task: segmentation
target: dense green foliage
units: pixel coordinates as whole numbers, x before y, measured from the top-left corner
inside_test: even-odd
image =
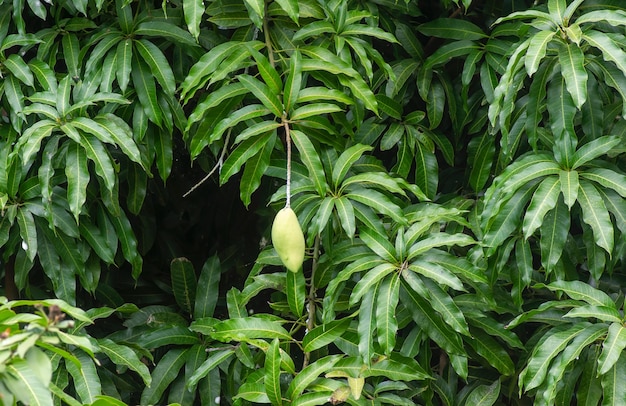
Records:
[[[349,403],[355,405],[603,405],[626,404],[626,332],[624,312],[626,233],[626,7],[618,0],[352,0],[52,0],[0,0],[0,244],[2,285],[0,307],[0,405],[248,404],[305,405]],[[306,256],[302,269],[285,270],[270,240],[271,219],[285,205],[294,209],[306,237]]]

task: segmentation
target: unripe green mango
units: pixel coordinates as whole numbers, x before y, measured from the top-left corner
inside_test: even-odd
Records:
[[[274,220],[271,231],[272,243],[285,267],[292,272],[298,272],[304,262],[305,250],[305,241],[303,233],[295,213],[290,207],[285,207],[278,212]]]

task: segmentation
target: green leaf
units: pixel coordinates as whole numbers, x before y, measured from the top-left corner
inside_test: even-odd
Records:
[[[471,245],[475,243],[474,239],[467,235],[462,233],[452,234],[442,232],[440,233],[433,233],[429,236],[413,244],[407,251],[406,260],[411,261],[417,257],[428,252],[429,250],[441,247],[448,247],[456,245],[461,247]]]
[[[581,179],[578,197],[578,201],[581,207],[583,214],[583,221],[588,224],[592,228],[596,244],[606,250],[610,256],[612,252],[614,243],[614,232],[610,217],[603,200],[595,186],[587,181]]]
[[[220,176],[220,183],[225,184],[231,176],[239,172],[240,168],[254,156],[264,149],[267,144],[273,144],[276,137],[276,132],[270,132],[256,137],[250,138],[240,143],[224,162]]]
[[[172,23],[166,22],[162,20],[153,20],[151,21],[144,21],[139,24],[134,31],[134,35],[143,35],[156,38],[165,38],[181,45],[193,48],[198,47],[198,45],[190,33],[177,26]]]
[[[138,99],[145,113],[153,123],[160,127],[163,123],[163,114],[158,102],[157,95],[156,86],[154,81],[153,74],[146,62],[136,56],[132,58],[132,68],[130,72]]]
[[[242,122],[267,115],[271,112],[265,106],[258,104],[250,104],[231,113],[226,117],[217,123],[208,137],[208,142],[209,144],[221,138],[224,132]]]
[[[421,278],[426,289],[425,293],[428,295],[431,304],[434,310],[440,313],[444,321],[449,325],[457,332],[469,337],[471,336],[464,314],[451,297],[444,289],[432,280],[428,278]]]
[[[141,377],[146,386],[150,386],[152,378],[151,378],[150,373],[146,365],[142,363],[136,353],[128,346],[118,344],[109,339],[105,338],[98,340],[99,349],[110,358],[112,362],[119,366],[124,366],[138,373]]]
[[[583,39],[593,47],[598,48],[602,53],[604,60],[607,61],[613,62],[624,75],[626,75],[626,53],[605,33],[595,30],[587,30],[583,35]]]
[[[294,378],[291,382],[286,393],[287,398],[293,401],[298,398],[309,385],[323,373],[328,372],[342,357],[342,355],[329,355],[318,360],[310,364],[301,370]]]
[[[466,404],[476,406],[492,406],[496,403],[500,396],[501,386],[499,378],[490,385],[480,385],[473,389],[467,397]]]
[[[621,317],[618,311],[614,307],[591,305],[575,307],[562,317],[583,318],[596,318],[603,321],[619,323],[621,322]]]
[[[593,306],[597,306],[615,308],[615,304],[611,298],[603,291],[594,288],[588,284],[580,281],[556,281],[544,286],[552,291],[561,291],[573,299],[583,301]]]
[[[545,215],[556,206],[560,192],[562,188],[559,178],[555,176],[551,176],[544,179],[537,188],[528,207],[524,216],[523,225],[524,237],[527,239],[533,234],[536,229],[540,227],[544,220]]]
[[[168,345],[193,345],[198,343],[198,337],[187,328],[179,325],[168,325],[144,333],[135,340],[138,345],[150,350]]]
[[[453,58],[466,55],[476,50],[480,50],[481,47],[473,41],[469,40],[458,40],[460,41],[455,41],[440,47],[431,55],[428,58],[425,62],[424,67],[426,69],[431,69],[445,64]]]
[[[561,171],[559,175],[561,190],[563,197],[564,202],[570,210],[577,199],[579,186],[579,179],[578,172],[572,170],[570,171]]]
[[[549,273],[553,270],[562,256],[563,250],[569,233],[570,225],[570,216],[567,208],[560,198],[554,209],[548,212],[543,221],[540,229],[541,235],[540,243],[541,255],[541,262],[544,267]]]
[[[287,300],[291,311],[298,317],[302,317],[304,309],[306,297],[306,283],[303,272],[287,272],[285,291],[287,296]]]
[[[17,358],[6,366],[6,370],[7,374],[3,378],[3,383],[7,385],[9,389],[9,394],[13,394],[21,401],[32,405],[43,406],[52,406],[53,403],[51,394],[46,385],[32,368],[27,361]]]
[[[189,31],[197,42],[199,37],[200,31],[200,25],[205,9],[203,0],[183,0],[183,9],[185,21],[187,25]]]
[[[449,354],[457,354],[462,355],[465,353],[460,335],[456,333],[443,321],[438,313],[434,312],[426,299],[422,297],[413,289],[412,285],[420,283],[416,277],[409,272],[403,271],[402,289],[400,291],[400,300],[407,308],[416,324],[426,332],[430,338]]]
[[[413,381],[431,379],[431,378],[428,374],[414,359],[393,354],[391,358],[382,359],[374,363],[370,366],[362,373],[362,377],[366,378],[372,376],[383,376],[395,381]]]
[[[34,78],[32,73],[28,65],[24,61],[21,56],[15,54],[11,54],[3,61],[3,65],[12,75],[23,83],[30,87],[34,87]]]
[[[385,277],[398,269],[395,265],[388,263],[384,263],[367,271],[352,290],[349,301],[350,306],[355,305],[367,291],[373,288]]]
[[[235,351],[236,350],[228,348],[223,350],[213,352],[195,371],[189,378],[187,385],[189,387],[193,387],[198,384],[199,381],[212,371],[214,371],[216,367],[230,358],[231,358]]]
[[[464,20],[453,18],[439,18],[420,25],[417,28],[418,31],[426,36],[458,40],[478,40],[488,37],[478,26],[471,22]]]
[[[512,376],[515,372],[515,367],[507,351],[495,339],[481,331],[472,331],[473,339],[469,342],[473,349],[502,375],[507,376]]]
[[[314,328],[305,335],[302,341],[302,345],[305,352],[311,352],[327,346],[343,335],[350,325],[351,319],[349,318],[345,318],[340,320],[334,320],[328,323],[325,323]]]
[[[242,75],[237,76],[238,80],[269,110],[277,117],[282,117],[283,113],[283,106],[277,94],[272,91],[268,85],[249,75],[242,74]]]
[[[152,379],[151,384],[144,389],[141,395],[141,404],[158,404],[162,396],[165,391],[179,374],[181,369],[186,361],[188,348],[175,348],[169,350],[160,360],[152,372]]]
[[[539,388],[539,395],[545,402],[549,403],[554,402],[558,392],[563,392],[563,386],[558,383],[563,380],[566,372],[571,366],[580,363],[579,358],[581,353],[605,334],[606,334],[606,325],[600,324],[594,324],[588,326],[578,335],[571,342],[554,360],[547,375],[543,385]]]
[[[195,299],[194,310],[193,315],[196,320],[201,318],[212,317],[219,295],[219,282],[221,278],[221,266],[219,258],[215,255],[206,260],[202,268],[198,281]]]
[[[300,158],[308,170],[310,179],[312,180],[316,190],[320,196],[325,196],[328,188],[325,178],[324,170],[319,156],[315,148],[307,136],[302,132],[298,130],[291,130],[291,137],[300,154]]]
[[[394,246],[389,242],[386,236],[378,234],[375,230],[372,230],[368,228],[363,228],[360,232],[359,236],[364,243],[377,255],[382,259],[390,263],[394,263],[396,260],[396,254]]]
[[[198,284],[193,266],[193,264],[186,258],[181,257],[177,258],[174,258],[170,264],[170,268],[172,288],[177,304],[187,313],[192,314],[195,304],[195,297]]]
[[[580,109],[587,99],[587,72],[585,68],[585,63],[583,51],[574,43],[569,42],[559,48],[559,60],[563,77],[565,81],[567,89],[571,96],[577,108]]]
[[[341,154],[333,166],[332,178],[333,186],[336,190],[338,188],[340,183],[341,183],[353,164],[360,159],[363,154],[364,153],[372,150],[373,148],[368,145],[357,144],[342,152]]]
[[[571,169],[573,170],[605,154],[620,143],[619,137],[611,136],[603,136],[590,141],[579,148],[572,157]],[[600,172],[605,172],[600,168],[591,168],[590,170],[592,174],[596,169],[600,169]]]
[[[94,362],[84,351],[76,350],[72,353],[80,362],[80,367],[70,362],[65,364],[68,371],[72,377],[77,393],[83,403],[91,403],[96,400],[96,396],[101,393],[101,385]]]
[[[626,182],[626,175],[622,174],[610,169],[602,168],[590,168],[581,172],[581,177],[586,179],[606,188],[612,189],[622,196],[626,198]],[[584,183],[588,184],[590,183],[586,182]]]
[[[115,230],[116,235],[119,240],[124,258],[133,265],[133,269],[132,273],[134,278],[138,277],[141,271],[141,267],[137,268],[134,261],[136,257],[140,257],[137,251],[137,240],[133,230],[132,229],[130,222],[124,213],[120,211],[119,216],[111,215],[109,218]]]
[[[289,118],[294,121],[302,120],[306,118],[319,116],[335,112],[342,111],[342,107],[332,103],[311,103],[293,110]]]
[[[143,60],[147,64],[158,83],[159,83],[167,95],[173,96],[176,88],[174,74],[167,59],[160,49],[150,41],[144,39],[140,39],[133,42],[135,48]],[[202,0],[187,0],[183,4],[184,7],[188,7],[188,3],[200,3],[202,6]],[[185,17],[187,17],[187,12],[185,8]]]
[[[247,339],[262,338],[277,338],[284,340],[291,341],[291,337],[288,331],[283,328],[279,322],[256,317],[241,317],[220,321],[213,326],[214,330],[210,336],[216,340],[224,342],[235,341],[242,341]]]
[[[376,326],[376,321],[375,317],[376,309],[376,290],[372,289],[365,293],[359,307],[357,328],[358,344],[358,352],[366,365],[370,364],[375,354],[374,341]]]
[[[485,131],[481,137],[473,138],[468,145],[468,157],[471,170],[469,178],[470,185],[474,191],[481,191],[487,182],[491,173],[491,169],[493,164],[493,158],[495,154],[495,146],[493,137],[489,132]]]
[[[279,5],[289,16],[295,23],[298,23],[299,17],[299,2],[295,0],[275,0]]]
[[[126,39],[119,42],[116,49],[116,62],[117,66],[116,73],[116,77],[121,90],[125,92],[130,81],[131,67],[133,52],[133,41],[130,39]]]
[[[615,365],[624,349],[626,346],[626,329],[620,321],[616,323],[612,323],[609,327],[607,336],[602,346],[602,351],[598,359],[598,375],[604,375]]]
[[[355,233],[356,229],[356,225],[354,207],[347,198],[342,196],[334,199],[334,205],[336,209],[338,217],[342,226],[348,237],[352,239]]]
[[[293,107],[298,99],[302,84],[301,55],[298,49],[292,53],[289,63],[289,72],[284,85],[283,98],[284,110],[290,115]],[[289,0],[282,0],[285,2],[292,2]],[[298,1],[292,1],[297,5]]]
[[[378,342],[382,350],[383,354],[389,356],[394,349],[396,342],[396,337],[398,330],[398,323],[396,317],[396,310],[399,300],[399,275],[396,273],[390,277],[383,279],[377,290],[376,303],[376,318],[377,336]],[[368,274],[374,270],[368,272]]]
[[[29,260],[33,262],[38,250],[37,234],[37,230],[32,212],[25,207],[21,207],[17,212],[17,220],[19,227],[19,231],[22,242],[22,248],[26,253]]]
[[[87,163],[87,155],[84,149],[78,144],[74,142],[70,142],[66,153],[65,172],[68,184],[67,187],[67,199],[69,204],[70,210],[74,215],[77,224],[79,222],[79,217],[87,198],[87,188],[90,178]]]
[[[264,383],[265,391],[273,406],[278,406],[282,405],[282,400],[280,382],[280,352],[279,341],[276,337],[272,342],[266,352],[264,368],[265,370]]]
[[[349,193],[344,194],[344,197],[363,204],[373,209],[377,212],[388,216],[400,224],[406,224],[406,220],[401,208],[394,203],[383,193],[370,189],[353,187],[355,188],[350,188]]]
[[[543,30],[537,33],[531,38],[525,57],[525,66],[528,76],[532,76],[538,69],[541,61],[545,56],[548,43],[552,40],[556,33],[555,31]]]
[[[626,357],[622,353],[619,357],[615,365],[607,373],[602,376],[601,382],[603,395],[602,404],[604,406],[620,404],[626,402],[626,396],[624,393],[622,385],[626,382],[626,375],[624,372],[626,369]]]
[[[548,368],[553,359],[562,351],[566,348],[570,341],[580,334],[590,323],[579,323],[564,330],[557,327],[545,334],[534,348],[528,363],[519,376],[519,382],[520,386],[524,386],[526,391],[530,390],[539,386],[545,380]]]

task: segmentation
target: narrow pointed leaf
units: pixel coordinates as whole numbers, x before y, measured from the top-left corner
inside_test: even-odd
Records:
[[[562,74],[566,84],[567,89],[571,96],[577,108],[580,109],[587,99],[587,72],[585,68],[584,54],[577,44],[570,42],[559,48],[559,61],[561,66]]]
[[[592,228],[595,240],[597,245],[605,249],[610,256],[614,245],[614,229],[607,209],[600,195],[595,186],[587,181],[581,180],[578,197],[578,201],[581,207],[583,214],[583,221],[588,224]]]

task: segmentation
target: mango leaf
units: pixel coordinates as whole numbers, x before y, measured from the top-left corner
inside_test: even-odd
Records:
[[[147,65],[157,81],[166,93],[171,96],[174,95],[176,89],[174,74],[167,59],[160,49],[151,42],[145,39],[140,39],[133,42],[134,47]],[[190,3],[202,5],[202,0],[187,0],[182,4],[185,9],[185,15],[187,18],[187,8]]]
[[[217,302],[219,290],[219,283],[221,275],[220,259],[216,256],[212,256],[206,260],[202,268],[198,281],[193,313],[194,319],[198,319],[206,317],[212,317]]]
[[[74,215],[76,222],[79,223],[79,215],[80,215],[87,197],[87,187],[90,177],[87,165],[87,156],[85,150],[78,144],[74,142],[69,142],[69,146],[67,149],[65,172],[68,184],[67,189],[68,201],[70,210]]]
[[[546,333],[534,348],[530,358],[526,366],[522,371],[519,377],[519,385],[524,387],[526,391],[530,390],[539,386],[544,380],[548,371],[549,366],[552,361],[559,353],[565,349],[567,345],[587,327],[590,323],[579,323],[566,329],[556,327]]]
[[[96,400],[96,396],[101,393],[101,385],[94,362],[85,352],[79,350],[72,353],[80,362],[80,367],[78,367],[72,363],[66,363],[66,367],[74,382],[74,386],[78,395],[83,403],[91,403]]]
[[[571,219],[567,208],[560,198],[554,209],[548,212],[540,228],[541,236],[540,242],[541,256],[541,263],[548,272],[551,272],[556,266],[562,255],[567,237],[569,233]]]
[[[495,340],[490,336],[481,331],[473,331],[472,334],[473,338],[469,342],[472,348],[483,358],[501,374],[505,376],[512,376],[515,372],[515,367],[507,351]]]
[[[235,351],[234,349],[226,349],[213,352],[194,372],[189,378],[187,384],[188,387],[195,387],[201,379],[208,375],[212,371],[214,371],[216,367],[230,358],[231,358]]]
[[[300,318],[303,314],[306,297],[306,283],[303,272],[287,272],[285,289],[290,310]]]
[[[328,345],[332,343],[342,335],[349,327],[351,320],[350,318],[346,318],[339,320],[335,320],[328,323],[325,323],[316,327],[307,333],[303,338],[302,345],[305,352],[311,352]]]
[[[200,25],[205,9],[203,0],[183,0],[183,9],[185,21],[187,25],[189,31],[197,42],[200,32]]]
[[[577,199],[579,187],[579,176],[578,171],[561,171],[559,175],[560,180],[561,190],[563,197],[564,202],[568,207],[571,211],[571,208]]]
[[[395,355],[390,358],[380,360],[371,364],[368,368],[363,371],[362,376],[364,378],[375,376],[383,376],[395,381],[415,381],[431,379],[430,375],[413,359],[399,355]]]
[[[195,297],[198,284],[193,264],[186,258],[180,257],[172,260],[170,264],[170,269],[172,288],[177,304],[187,313],[192,314],[195,304]]]
[[[310,384],[322,374],[329,371],[342,357],[342,355],[329,355],[318,360],[310,364],[301,370],[294,378],[291,382],[286,393],[287,398],[293,400],[297,399]]]
[[[420,25],[417,28],[418,31],[427,36],[432,36],[440,38],[459,40],[479,40],[485,38],[486,34],[475,24],[466,20],[451,18],[440,18]]]
[[[540,227],[544,220],[545,215],[556,206],[560,192],[562,188],[558,177],[551,176],[545,178],[539,185],[534,193],[525,215],[524,216],[523,225],[524,237],[527,239],[533,234],[536,229]]]
[[[268,132],[260,136],[250,138],[240,143],[224,162],[220,176],[220,183],[223,184],[227,182],[230,177],[239,172],[242,165],[243,165],[254,156],[264,149],[265,145],[270,143],[273,144],[276,137],[276,132]]]
[[[284,340],[291,341],[291,337],[288,331],[283,328],[279,322],[256,317],[241,317],[218,322],[213,326],[214,330],[211,334],[211,337],[219,341],[225,342],[234,341],[239,341],[256,338],[277,338]]]
[[[590,168],[581,172],[581,177],[596,183],[601,186],[612,189],[626,199],[626,184],[622,183],[622,182],[626,181],[626,175],[623,174],[610,169],[602,168]]]
[[[280,350],[278,338],[275,338],[270,345],[265,355],[265,376],[263,380],[263,383],[265,387],[265,392],[272,403],[272,405],[279,406],[283,403],[281,394],[280,383]]]
[[[561,67],[561,72],[565,81],[567,89],[571,96],[577,108],[580,109],[587,99],[587,72],[584,65],[584,56],[583,52],[577,44],[570,42],[561,46],[560,45],[558,54]]]
[[[581,207],[583,214],[583,221],[591,226],[596,244],[604,249],[611,256],[614,244],[614,231],[609,214],[603,201],[595,186],[591,183],[581,179],[580,184],[578,201]]]
[[[44,382],[42,382],[40,378],[26,360],[18,358],[6,366],[7,375],[4,379],[10,393],[15,395],[21,401],[29,404],[41,406],[49,406],[53,405],[52,397]]]
[[[598,375],[604,375],[615,365],[624,349],[626,346],[626,327],[625,329],[620,321],[616,323],[611,323],[608,329],[608,333],[602,347],[602,351],[598,359]]]
[[[189,348],[175,348],[169,350],[159,361],[152,372],[152,380],[151,385],[146,387],[141,394],[141,404],[157,404],[165,391],[179,374],[181,369],[185,363]]]
[[[38,249],[37,234],[37,230],[32,212],[25,207],[21,207],[17,212],[17,220],[19,227],[19,231],[22,242],[22,247],[30,261],[32,262],[37,254]]]
[[[468,396],[466,402],[468,405],[483,406],[491,406],[495,404],[499,398],[500,394],[501,386],[499,379],[487,387],[487,385],[481,385],[472,390]]]
[[[620,387],[626,382],[626,375],[624,372],[626,368],[626,357],[621,354],[614,365],[607,373],[603,375],[601,381],[603,398],[602,401],[602,405],[620,404],[626,401],[626,396]]]
[[[268,85],[249,75],[242,74],[237,77],[240,82],[269,110],[277,117],[282,117],[283,113],[283,106],[277,95]]]
[[[412,286],[419,283],[415,277],[410,275],[410,272],[403,271],[402,288],[400,291],[400,300],[410,311],[411,316],[417,325],[421,327],[426,332],[430,338],[449,354],[456,354],[463,355],[465,352],[460,335],[455,332],[443,321],[438,313],[434,312],[426,299],[420,296]]]
[[[540,388],[538,393],[544,400],[549,403],[554,401],[558,393],[562,391],[558,383],[564,379],[566,371],[571,365],[576,365],[582,352],[606,333],[606,325],[600,324],[591,324],[584,330],[565,348],[561,354],[554,359],[544,383]]]
[[[141,377],[146,386],[150,386],[152,378],[151,378],[150,373],[146,365],[142,363],[136,353],[128,346],[118,344],[111,340],[106,338],[104,339],[99,339],[98,344],[101,351],[107,355],[111,361],[117,365],[126,367],[138,373]]]
[[[398,324],[396,316],[396,310],[399,300],[399,277],[397,273],[383,280],[377,288],[376,304],[376,316],[377,338],[383,353],[388,356],[394,349],[396,342],[396,337],[398,330]]]

